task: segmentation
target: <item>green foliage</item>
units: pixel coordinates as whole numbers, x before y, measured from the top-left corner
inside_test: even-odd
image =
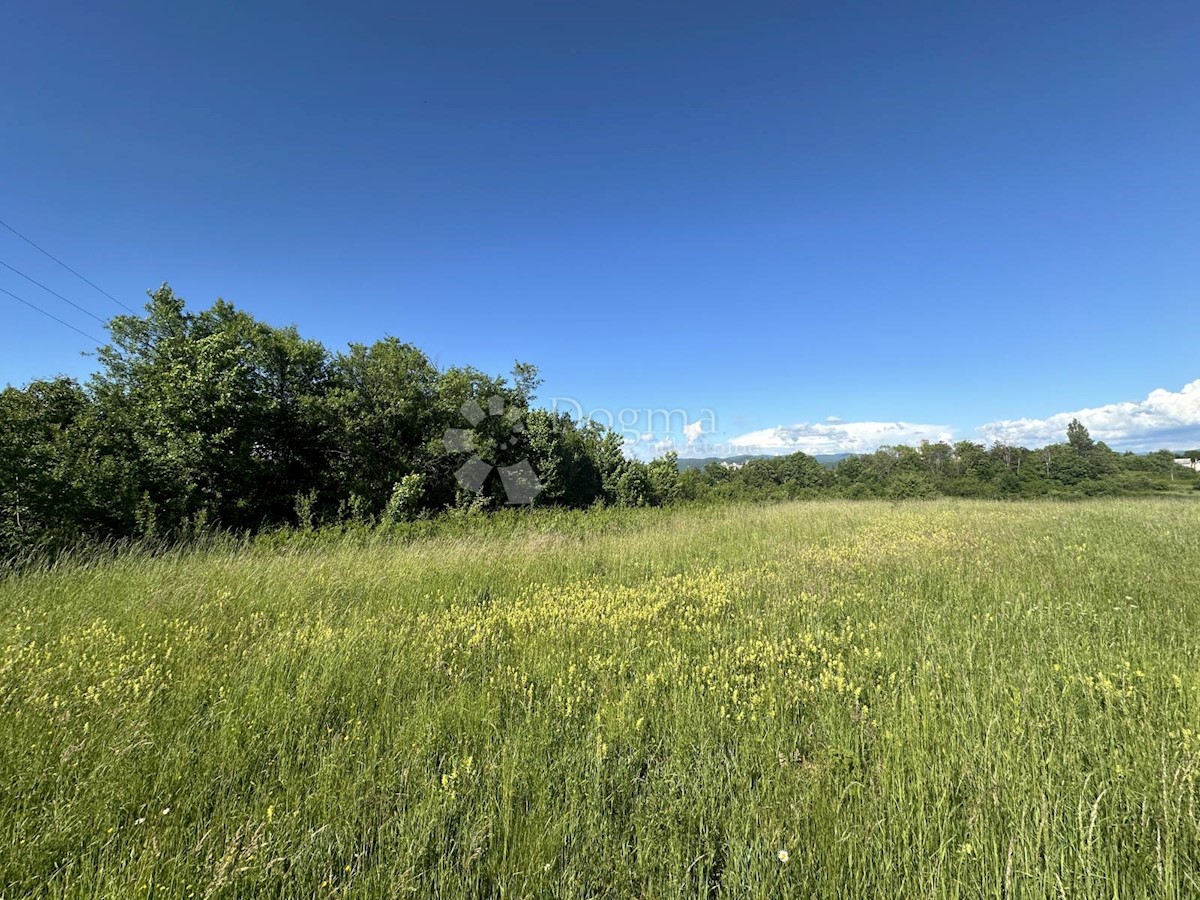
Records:
[[[1086,427],[1076,419],[1072,419],[1067,428],[1067,441],[1073,451],[1085,456],[1093,452],[1095,446]]]
[[[76,444],[71,428],[86,405],[86,397],[78,385],[69,379],[31,382],[24,390],[9,388],[0,393],[0,516],[0,538],[12,553],[29,552],[41,541],[70,542],[80,535],[76,512],[85,498],[76,486],[78,473]]]
[[[637,461],[626,461],[617,480],[613,501],[619,506],[632,507],[650,505],[653,495],[649,477],[644,464]]]
[[[498,477],[489,478],[479,496],[464,490],[454,474],[469,457],[444,441],[448,429],[470,429],[473,453],[500,467],[528,458],[548,483],[538,502],[584,507],[596,502],[666,502],[677,495],[661,466],[646,489],[647,472],[629,478],[620,438],[592,423],[581,426],[566,417],[529,409],[539,382],[535,366],[515,363],[509,380],[468,367],[437,368],[420,349],[391,337],[334,354],[290,328],[271,328],[222,300],[202,312],[191,312],[166,284],[150,295],[144,316],[116,316],[109,325],[111,343],[99,350],[100,370],[86,387],[64,378],[0,392],[0,558],[20,558],[113,539],[168,541],[192,537],[210,528],[243,531],[293,524],[312,529],[325,522],[409,521],[429,512],[496,509],[507,500]],[[461,412],[467,402],[504,408],[473,426]]]
[[[934,495],[935,491],[932,485],[926,477],[919,472],[904,471],[896,475],[889,483],[888,494],[893,499],[924,499]]]
[[[690,500],[781,499],[835,495],[851,499],[884,498],[901,500],[943,496],[1010,498],[1044,496],[1084,496],[1140,494],[1189,489],[1200,475],[1174,463],[1174,454],[1166,450],[1144,455],[1115,453],[1102,442],[1092,442],[1082,425],[1072,430],[1076,443],[1053,444],[1036,450],[997,444],[989,450],[974,442],[924,443],[916,448],[902,446],[884,447],[871,453],[842,458],[830,471],[803,452],[770,459],[752,460],[735,469],[713,462],[701,470],[688,470],[681,480],[681,496]]]
[[[532,408],[526,416],[524,438],[530,463],[543,488],[536,500],[537,505],[585,506],[604,496],[604,476],[597,453],[598,446],[591,431],[579,428],[568,414]]]
[[[395,484],[383,514],[383,521],[388,524],[411,521],[417,518],[423,508],[426,485],[425,475],[418,473],[410,473]]]
[[[1189,491],[1200,475],[1177,463],[1169,450],[1143,456],[1115,453],[1074,420],[1064,442],[1035,450],[998,444],[989,449],[969,441],[888,447],[842,459],[832,469],[802,453],[680,470],[673,452],[650,462],[627,458],[621,436],[596,424],[531,406],[540,381],[535,366],[518,362],[506,378],[467,367],[438,368],[421,349],[392,337],[333,353],[290,328],[270,327],[223,300],[195,313],[166,285],[150,294],[144,316],[116,316],[109,325],[111,342],[97,352],[101,368],[85,386],[63,377],[0,391],[0,559],[30,560],[84,544],[132,540],[169,544],[215,530],[250,532],[289,526],[398,524],[452,510],[463,516],[501,509],[508,499],[499,475],[492,473],[477,494],[463,487],[455,473],[473,456],[501,468],[528,460],[541,486],[534,505],[583,508],[601,504],[630,507],[711,501],[811,499],[821,497],[917,499],[941,495],[966,497],[1083,496]],[[472,424],[463,413],[465,403],[498,412]],[[469,447],[445,438],[453,431],[469,432]]]
[[[294,508],[297,524],[304,531],[312,530],[316,521],[316,505],[317,493],[314,489],[304,493],[298,493],[295,497]]]
[[[325,476],[331,484],[334,496],[357,496],[376,514],[381,513],[391,497],[393,486],[405,476],[432,464],[427,449],[438,433],[438,426],[447,427],[451,412],[441,400],[438,371],[421,350],[390,337],[371,345],[352,344],[348,351],[329,360],[329,388],[314,404],[322,423],[320,431],[332,449]]]
[[[679,501],[682,497],[682,493],[677,454],[672,450],[663,456],[655,459],[648,464],[646,472],[650,495],[655,503],[660,505],[673,503]]]

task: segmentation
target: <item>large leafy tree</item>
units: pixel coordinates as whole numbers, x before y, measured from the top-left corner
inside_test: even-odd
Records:
[[[80,490],[70,447],[76,423],[87,407],[87,398],[80,386],[69,378],[33,382],[23,389],[9,387],[0,393],[0,508],[0,540],[10,551],[33,548],[39,545],[59,545],[79,539],[90,516]]]
[[[361,499],[375,515],[385,507],[396,485],[404,476],[428,470],[428,450],[435,431],[445,416],[440,408],[438,370],[421,350],[390,337],[371,345],[354,344],[332,361],[331,385],[319,412],[329,438],[327,488],[331,497]]]
[[[1096,446],[1087,428],[1077,419],[1072,419],[1067,428],[1067,442],[1071,449],[1081,456],[1086,456],[1092,453]]]
[[[301,339],[294,329],[274,329],[220,299],[208,311],[187,313],[184,302],[166,285],[151,294],[146,317],[120,316],[110,322],[111,343],[99,351],[102,368],[90,385],[103,425],[113,441],[113,450],[135,461],[130,473],[140,496],[153,506],[159,527],[173,528],[209,522],[235,528],[254,527],[283,516],[293,493],[308,486],[322,462],[322,440],[314,406],[327,384],[327,353],[318,343]]]
[[[582,431],[570,415],[562,412],[534,409],[527,414],[525,421],[530,463],[543,488],[537,499],[539,505],[559,504],[571,506],[586,506],[603,494],[603,476],[597,460],[589,451],[593,446],[589,433]]]

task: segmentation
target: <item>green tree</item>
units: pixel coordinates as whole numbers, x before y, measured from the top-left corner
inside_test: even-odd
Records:
[[[664,455],[651,461],[647,467],[647,474],[652,502],[657,505],[664,505],[676,502],[681,498],[681,485],[679,476],[678,461],[677,455],[673,450]]]
[[[439,372],[421,350],[390,336],[371,345],[353,344],[330,362],[330,387],[320,400],[314,415],[321,421],[320,432],[326,436],[327,477],[330,497],[347,498],[355,494],[373,515],[381,515],[393,492],[395,485],[408,475],[422,472],[431,475],[430,446],[449,424],[450,413],[439,390]]]
[[[87,397],[74,380],[63,378],[33,382],[23,389],[8,387],[0,393],[0,498],[0,554],[8,556],[40,546],[58,547],[67,545],[87,532],[95,515],[79,485],[72,444],[77,424],[86,409]]]
[[[617,481],[614,499],[615,503],[620,506],[643,506],[650,505],[653,499],[653,492],[646,464],[633,460],[626,460]]]
[[[597,459],[590,453],[599,446],[591,440],[566,413],[535,409],[528,412],[524,419],[529,461],[543,489],[535,501],[539,505],[559,504],[578,507],[589,505],[603,495],[603,481]]]
[[[1087,429],[1078,419],[1072,419],[1067,428],[1067,444],[1078,454],[1084,456],[1090,455],[1096,447]]]
[[[129,474],[139,496],[149,497],[163,526],[170,530],[203,521],[235,528],[250,528],[289,517],[295,495],[312,489],[312,480],[323,466],[320,438],[308,416],[312,398],[325,390],[326,354],[321,345],[300,339],[294,329],[273,329],[222,300],[198,314],[186,312],[184,301],[165,285],[151,294],[146,316],[118,316],[110,322],[111,343],[98,352],[102,367],[89,386],[112,448],[131,462]]]
[[[934,496],[935,492],[933,485],[925,475],[919,472],[906,470],[897,472],[888,485],[887,494],[890,498],[899,500],[910,499],[920,499]]]

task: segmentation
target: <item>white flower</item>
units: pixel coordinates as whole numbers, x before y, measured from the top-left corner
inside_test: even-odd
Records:
[[[788,851],[785,849],[781,849],[777,851],[777,856],[780,862],[785,864],[789,862],[790,857]]]

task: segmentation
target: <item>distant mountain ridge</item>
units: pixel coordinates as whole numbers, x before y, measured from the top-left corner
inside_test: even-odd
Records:
[[[702,468],[710,463],[726,463],[740,466],[751,460],[775,458],[773,455],[763,454],[749,454],[724,457],[680,458],[677,461],[679,471]],[[838,454],[821,454],[811,455],[813,459],[826,466],[832,468],[840,461],[854,455],[850,453],[840,453]]]

